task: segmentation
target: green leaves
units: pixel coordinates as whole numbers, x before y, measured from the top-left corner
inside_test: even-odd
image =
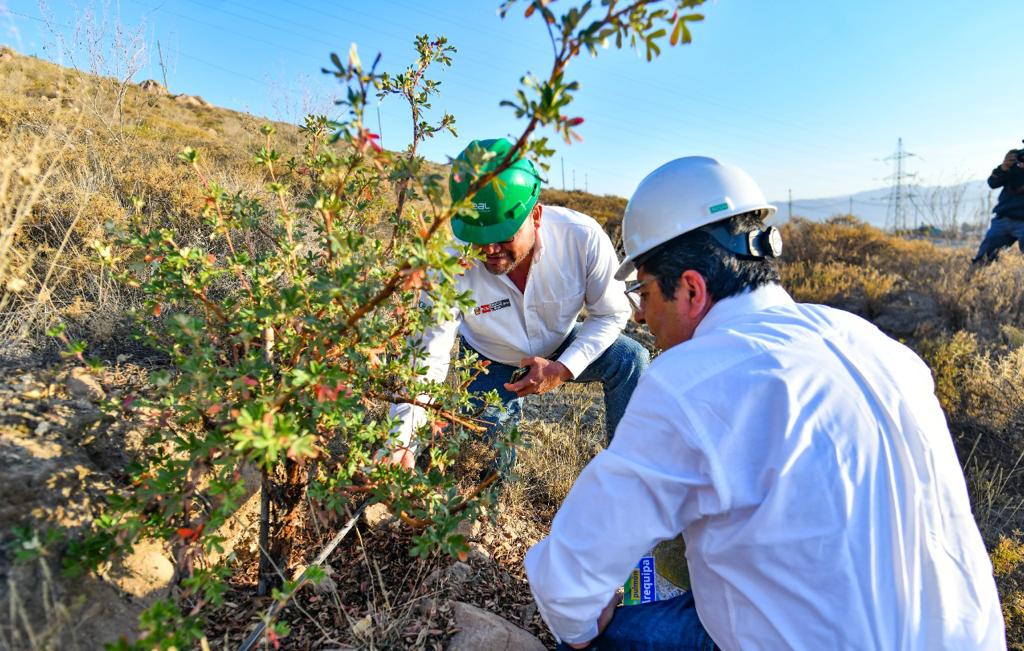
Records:
[[[691,14],[678,17],[672,30],[670,40],[670,44],[674,46],[680,43],[687,44],[692,42],[692,35],[686,23],[702,21],[705,17],[701,14]]]
[[[198,151],[191,147],[185,147],[178,156],[179,159],[185,163],[191,165],[197,165],[199,160],[199,155]]]

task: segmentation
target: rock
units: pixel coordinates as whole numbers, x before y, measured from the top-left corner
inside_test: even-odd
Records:
[[[471,541],[478,540],[482,530],[482,525],[479,519],[475,518],[471,519],[462,520],[455,529],[455,533],[460,534],[464,537],[466,541]]]
[[[475,651],[481,649],[492,651],[542,651],[546,648],[536,637],[496,615],[472,605],[461,602],[452,602],[456,624],[461,630],[450,641],[447,651]]]
[[[521,621],[525,624],[531,622],[533,618],[537,615],[537,608],[535,604],[531,603],[523,605],[519,608]]]
[[[363,517],[368,526],[373,530],[386,525],[394,519],[394,516],[386,505],[381,503],[376,503],[368,506],[363,513]]]
[[[454,582],[461,583],[469,579],[473,572],[472,568],[464,562],[456,561],[449,569],[449,579]]]
[[[75,367],[69,372],[65,382],[68,393],[74,398],[91,402],[97,402],[104,399],[107,396],[97,380],[89,374],[88,370],[83,367]]]
[[[114,562],[108,574],[111,582],[124,592],[138,598],[144,598],[149,602],[165,597],[170,586],[174,573],[174,566],[165,553],[161,545],[154,541],[147,540],[136,544],[130,554]]]
[[[492,558],[489,553],[482,545],[475,543],[470,543],[470,549],[468,557],[468,561],[481,562],[488,561]]]
[[[442,585],[446,585],[457,588],[467,581],[473,575],[473,568],[464,562],[456,561],[450,566],[436,569],[428,575],[424,581],[424,585],[433,588]]]
[[[167,95],[168,93],[167,89],[160,83],[152,79],[148,79],[139,84],[140,89],[147,93],[157,95]]]
[[[14,51],[8,47],[2,46],[0,49],[0,62],[3,62],[13,60],[16,56]]]
[[[173,97],[175,102],[190,107],[208,107],[210,104],[198,96],[193,96],[185,94],[180,94]]]

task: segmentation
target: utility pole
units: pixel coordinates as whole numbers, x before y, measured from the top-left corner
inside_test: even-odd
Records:
[[[574,168],[572,171],[572,189],[574,192],[577,188],[576,183],[576,173]]]
[[[910,187],[904,181],[915,178],[916,174],[905,172],[904,160],[915,155],[903,149],[902,138],[898,139],[897,151],[883,160],[894,162],[894,173],[886,179],[892,183],[888,202],[886,222],[886,228],[897,232],[906,231],[908,227],[905,201],[912,201],[914,196],[910,191]]]
[[[159,39],[157,43],[159,62],[161,68],[163,81],[165,90],[168,90],[168,85],[166,73],[166,68],[164,60],[162,55],[162,51]]]
[[[562,188],[564,192],[566,189],[565,177],[564,162],[564,157],[560,157],[561,165]]]
[[[379,101],[376,106],[376,110],[378,125],[378,135],[380,140],[380,144],[383,149],[384,146],[384,142],[382,129],[382,125],[379,107]]]
[[[853,215],[853,197],[852,194],[849,198],[849,204],[848,215],[852,217]]]
[[[792,220],[792,191],[790,188],[788,191],[788,219]]]
[[[588,173],[585,173],[585,192],[589,192]]]

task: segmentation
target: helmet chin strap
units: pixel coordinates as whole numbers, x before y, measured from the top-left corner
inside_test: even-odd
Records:
[[[777,258],[782,254],[782,243],[781,234],[778,228],[771,226],[763,230],[757,229],[743,233],[735,234],[730,233],[727,227],[721,224],[713,224],[702,228],[720,245],[731,252],[738,255],[756,259]]]

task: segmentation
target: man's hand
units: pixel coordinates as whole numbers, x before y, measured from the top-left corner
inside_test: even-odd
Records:
[[[1004,172],[1009,170],[1012,167],[1018,163],[1016,157],[1019,150],[1010,150],[1006,155],[1003,162],[1000,167]]]
[[[620,589],[613,596],[609,602],[604,608],[599,616],[598,623],[598,635],[603,633],[614,616],[617,607],[621,604],[623,597],[623,593]],[[593,640],[581,643],[569,644],[567,645],[576,649],[585,649]]]
[[[504,388],[515,393],[520,397],[532,394],[540,394],[551,390],[565,382],[573,379],[573,375],[561,362],[549,360],[541,357],[529,357],[520,360],[520,366],[530,366],[530,372],[523,378],[517,382],[504,384]]]
[[[415,463],[415,456],[409,448],[405,447],[398,447],[382,458],[380,463],[388,465],[396,465],[401,466],[404,470],[409,470],[413,468]]]

